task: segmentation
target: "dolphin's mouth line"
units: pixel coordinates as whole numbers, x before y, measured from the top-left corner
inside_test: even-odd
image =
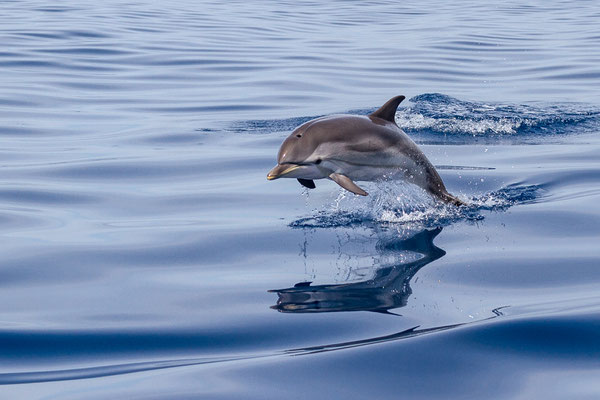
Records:
[[[280,167],[286,165],[284,164],[280,164],[271,170],[267,176],[267,180],[273,180],[283,176],[301,167],[301,165],[295,164],[290,164],[290,166],[286,168],[282,171],[275,171]]]

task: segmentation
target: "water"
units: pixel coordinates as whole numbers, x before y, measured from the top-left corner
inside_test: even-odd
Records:
[[[0,249],[0,397],[13,399],[180,398],[598,398],[600,370],[600,246],[600,159],[600,34],[597,27],[600,14],[596,1],[483,4],[479,2],[230,2],[124,3],[112,2],[6,2],[2,4],[0,66]],[[293,180],[265,181],[280,144],[292,128],[313,117],[337,112],[367,114],[398,93],[408,97],[395,117],[437,167],[450,191],[472,204],[463,210],[436,204],[419,190],[399,183],[365,183],[369,198],[355,198],[328,181],[317,181],[317,189],[309,192]]]

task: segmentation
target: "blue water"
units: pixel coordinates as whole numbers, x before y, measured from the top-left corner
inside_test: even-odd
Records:
[[[600,398],[600,388],[600,10],[597,1],[512,1],[494,5],[475,1],[325,2],[96,2],[67,1],[50,4],[23,1],[3,2],[0,15],[0,316],[0,397],[9,399],[382,398],[463,399]],[[317,189],[309,192],[293,180],[266,181],[282,140],[301,122],[330,113],[368,114],[398,93],[408,96],[396,115],[397,123],[417,142],[441,174],[450,192],[471,203],[465,208],[438,205],[418,189],[396,182],[365,183],[369,198],[352,196],[330,181],[317,181]]]

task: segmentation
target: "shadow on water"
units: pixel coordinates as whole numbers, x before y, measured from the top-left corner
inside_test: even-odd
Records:
[[[327,284],[311,286],[311,282],[302,282],[285,289],[269,290],[278,294],[278,302],[272,308],[281,312],[292,313],[336,312],[345,311],[369,311],[387,313],[391,310],[405,306],[409,297],[412,293],[410,281],[419,270],[430,263],[444,256],[446,252],[433,244],[433,240],[443,229],[437,228],[430,230],[424,230],[408,238],[379,239],[376,245],[377,252],[385,259],[392,255],[393,262],[378,265],[373,278],[355,283]],[[407,261],[406,251],[417,256],[416,260]]]

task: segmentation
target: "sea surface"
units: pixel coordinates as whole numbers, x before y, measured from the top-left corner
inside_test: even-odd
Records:
[[[600,9],[598,1],[401,1],[63,1],[2,1],[0,11],[0,399],[600,399]],[[266,181],[282,140],[300,123],[330,113],[367,114],[400,93],[406,96],[395,121],[416,141],[441,174],[450,192],[469,203],[469,207],[440,206],[421,190],[401,182],[361,182],[371,196],[358,198],[326,180],[317,181],[317,190],[307,190],[291,179]]]

